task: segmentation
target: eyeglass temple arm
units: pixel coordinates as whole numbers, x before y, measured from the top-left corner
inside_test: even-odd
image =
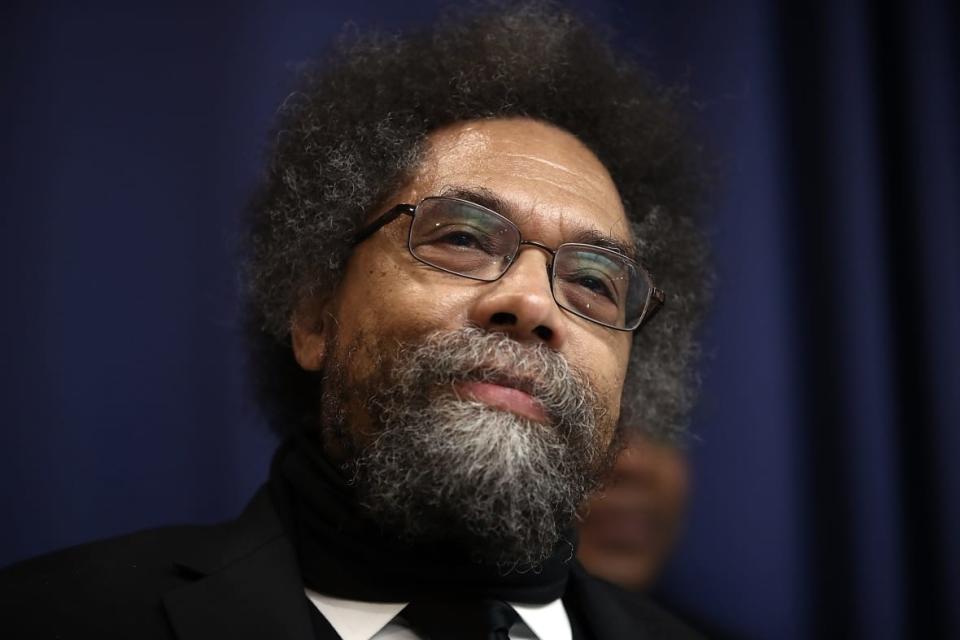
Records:
[[[653,287],[648,308],[640,323],[634,331],[638,330],[650,321],[665,304],[666,296],[665,292],[657,287]]]
[[[415,205],[405,204],[399,204],[375,220],[368,226],[361,230],[355,237],[353,241],[354,246],[355,246],[368,238],[380,229],[400,216],[405,214],[413,216],[416,209]]]

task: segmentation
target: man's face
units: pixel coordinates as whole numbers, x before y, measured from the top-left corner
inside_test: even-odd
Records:
[[[548,445],[591,452],[559,467],[580,467],[586,475],[600,473],[613,437],[632,336],[585,320],[558,308],[550,290],[550,254],[525,245],[503,278],[493,282],[476,281],[437,270],[416,260],[405,246],[410,220],[404,215],[359,245],[350,259],[343,279],[334,294],[303,304],[294,321],[294,351],[302,367],[325,371],[324,422],[340,424],[339,437],[326,436],[328,454],[342,462],[363,461],[365,451],[382,446],[390,420],[430,422],[398,407],[404,398],[388,398],[392,388],[402,387],[418,411],[459,403],[496,423],[496,427],[464,417],[465,431],[503,429],[497,443],[517,433],[560,439]],[[603,164],[572,135],[551,126],[527,119],[462,122],[431,133],[423,159],[413,178],[384,203],[384,211],[398,203],[416,203],[428,196],[451,194],[468,199],[496,199],[498,212],[514,221],[525,240],[534,240],[552,248],[593,235],[630,245],[632,241],[618,192]],[[454,367],[478,368],[489,365],[504,373],[480,380],[449,375],[433,380],[423,357]],[[532,389],[517,389],[507,381],[517,370],[523,379],[552,378],[540,399]],[[531,443],[519,441],[483,464],[511,464],[498,458],[524,455]],[[464,345],[483,341],[482,335],[493,340],[481,353],[463,357]],[[461,345],[452,358],[442,352],[444,342]],[[426,341],[436,350],[408,356]],[[554,473],[531,464],[529,475]],[[566,412],[569,425],[552,413]],[[442,422],[460,421],[452,412]],[[438,433],[433,440],[460,436]],[[459,445],[452,440],[444,445],[455,450]],[[478,462],[467,458],[452,466]],[[418,381],[435,388],[417,389]]]
[[[680,533],[690,483],[688,463],[685,452],[676,447],[634,434],[621,452],[603,490],[589,501],[579,528],[580,535],[578,557],[589,572],[629,589],[641,590],[650,587],[660,572]]]

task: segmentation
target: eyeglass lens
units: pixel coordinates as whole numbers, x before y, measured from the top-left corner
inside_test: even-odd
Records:
[[[519,229],[507,219],[482,207],[462,200],[438,197],[425,199],[417,208],[410,231],[409,244],[411,252],[418,259],[437,268],[470,278],[489,281],[497,279],[507,270],[517,254],[521,239]],[[564,244],[558,249],[554,258],[552,283],[554,296],[559,305],[577,314],[606,325],[621,328],[632,328],[638,324],[647,301],[650,289],[649,280],[634,263],[614,251],[582,244]]]

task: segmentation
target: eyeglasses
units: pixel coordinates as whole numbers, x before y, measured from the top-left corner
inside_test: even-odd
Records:
[[[417,205],[399,204],[370,223],[356,235],[354,245],[359,244],[401,215],[412,217],[408,238],[408,249],[416,260],[445,272],[479,281],[495,281],[504,275],[516,259],[521,247],[527,244],[551,254],[550,276],[551,290],[556,303],[567,312],[615,330],[634,331],[650,320],[665,301],[665,293],[656,287],[649,273],[633,259],[613,250],[589,244],[565,243],[553,250],[539,242],[522,240],[520,230],[513,222],[492,210],[469,201],[451,197],[427,197]]]

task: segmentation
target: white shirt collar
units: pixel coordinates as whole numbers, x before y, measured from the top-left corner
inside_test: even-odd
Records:
[[[571,625],[561,599],[557,599],[549,603],[540,605],[509,603],[517,612],[533,633],[541,640],[572,640]]]
[[[345,640],[371,640],[398,615],[408,603],[377,603],[341,599],[318,593],[309,589],[305,589],[306,595],[339,635]],[[543,605],[536,605],[509,603],[517,612],[523,621],[539,640],[571,640],[572,636],[569,620],[561,600],[558,599]]]
[[[343,640],[369,640],[384,627],[405,607],[407,603],[381,603],[357,601],[341,599],[318,593],[309,589],[305,589],[307,596]]]

